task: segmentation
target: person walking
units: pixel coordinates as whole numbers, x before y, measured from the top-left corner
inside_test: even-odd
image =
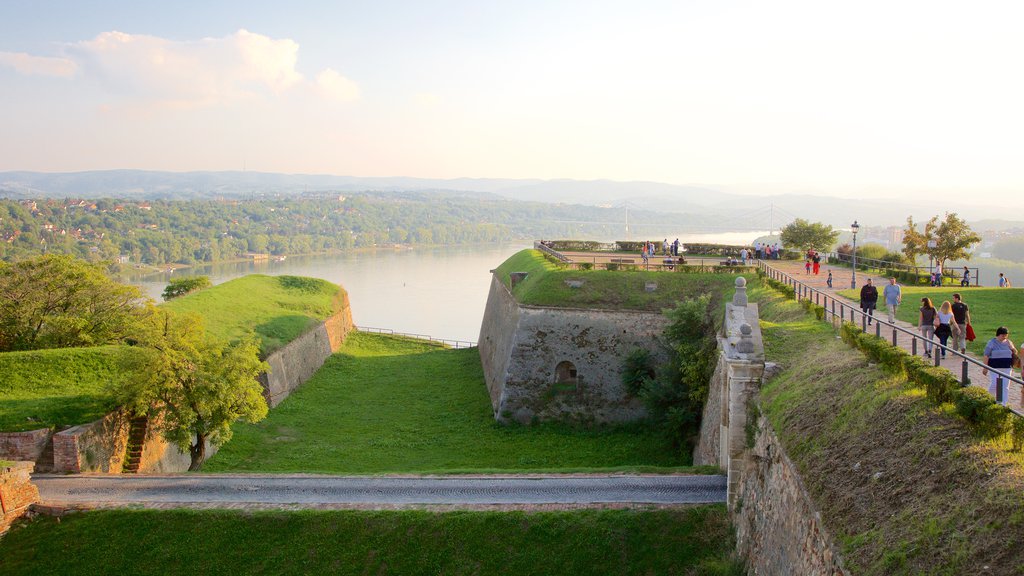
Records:
[[[936,310],[929,298],[925,297],[921,299],[921,305],[919,317],[919,330],[922,337],[926,339],[924,345],[926,358],[931,358],[931,354],[935,332]]]
[[[1007,279],[1005,278],[1003,273],[999,273],[998,284],[999,287],[1002,288],[1007,286]]]
[[[935,330],[935,334],[939,339],[942,346],[941,351],[941,357],[944,359],[946,355],[946,348],[949,337],[953,335],[959,328],[953,315],[950,302],[944,300],[939,309],[937,315],[937,325]]]
[[[872,280],[868,278],[865,285],[861,288],[860,295],[860,306],[862,310],[868,317],[867,324],[871,325],[874,310],[877,304],[878,294],[877,288],[872,284]]]
[[[984,352],[983,361],[986,366],[982,371],[983,375],[990,375],[990,384],[988,390],[994,396],[1002,398],[1002,403],[1006,406],[1008,394],[1008,377],[1012,372],[1013,357],[1015,350],[1014,343],[1008,339],[1009,333],[1007,327],[1001,326],[996,329],[996,336],[987,343]],[[1001,390],[997,388],[1000,378],[1002,382]]]
[[[805,264],[805,274],[810,274],[811,270],[811,263],[810,259],[806,259]]]
[[[968,267],[964,265],[964,268],[961,283],[961,287],[966,287],[970,285],[970,271]]]
[[[971,323],[969,308],[962,300],[961,294],[954,292],[953,297],[952,310],[955,320],[962,330],[954,334],[952,349],[958,350],[962,353],[966,353],[966,342],[974,339],[969,328]]]
[[[827,280],[827,284],[828,288],[833,288],[833,277],[832,272],[830,269],[828,272]]]
[[[821,259],[819,253],[815,252],[815,253],[812,259],[813,265],[813,274],[818,275],[820,271],[820,265]]]
[[[897,283],[895,277],[891,277],[888,285],[884,288],[883,293],[888,313],[888,320],[890,324],[894,324],[898,305],[901,304],[902,296],[901,287]]]

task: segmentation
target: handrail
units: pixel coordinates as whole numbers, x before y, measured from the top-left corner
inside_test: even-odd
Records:
[[[810,300],[812,296],[815,304],[824,307],[827,316],[831,315],[832,320],[838,317],[840,321],[845,321],[847,309],[849,311],[850,321],[854,321],[855,315],[859,315],[862,332],[867,333],[868,315],[858,308],[840,300],[833,295],[810,286],[783,272],[772,267],[759,259],[756,264],[769,278],[793,287],[797,302],[803,298]],[[869,317],[875,322],[875,336],[881,338],[882,323],[892,330],[891,346],[898,346],[898,334],[902,333],[911,337],[911,354],[917,356],[918,341],[931,342],[934,348],[934,366],[941,367],[939,350],[943,350],[961,359],[960,384],[965,387],[969,385],[968,368],[971,364],[986,369],[990,368],[981,362],[950,347],[924,337],[919,334],[891,323],[884,319],[873,315]],[[1009,382],[1024,386],[1024,380],[1010,375],[997,372],[997,402],[1001,402],[1003,377]],[[1019,415],[1024,416],[1022,409],[1006,406]],[[836,312],[837,305],[839,310],[838,316]],[[831,300],[831,310],[828,304]]]
[[[571,259],[570,259],[559,252],[553,249],[545,244],[541,241],[534,241],[534,248],[548,254],[564,263],[571,263]]]
[[[865,264],[874,268],[882,270],[900,270],[912,273],[924,278],[931,273],[930,269],[926,267],[891,261],[866,258],[858,255],[857,258],[858,265]],[[832,252],[828,254],[828,259],[834,259],[839,262],[852,265],[852,255],[835,252]],[[942,277],[951,279],[954,283],[958,281],[962,280],[963,276],[955,271],[947,269],[942,269]],[[977,267],[972,268],[968,267],[974,280],[973,286],[980,287],[980,269]],[[967,287],[972,285],[969,278]]]
[[[449,339],[437,338],[427,335],[399,332],[397,332],[391,329],[359,326],[354,327],[359,331],[390,335],[406,338],[421,340],[425,342],[455,348],[468,348],[477,346],[476,342]]]

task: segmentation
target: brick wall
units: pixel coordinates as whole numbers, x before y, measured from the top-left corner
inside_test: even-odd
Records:
[[[35,462],[43,451],[49,439],[51,433],[50,429],[39,429],[34,431],[0,433],[0,459],[27,461]]]
[[[54,461],[54,471],[68,473],[121,473],[125,455],[130,424],[128,416],[119,410],[91,423],[73,427],[53,435]]]
[[[27,512],[30,505],[39,501],[39,493],[37,488],[30,480],[30,475],[34,467],[33,462],[15,462],[9,466],[0,467],[0,534],[6,532],[12,522]]]

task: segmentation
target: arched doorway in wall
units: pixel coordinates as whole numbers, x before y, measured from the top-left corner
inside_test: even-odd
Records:
[[[555,370],[555,380],[556,388],[560,391],[575,391],[578,383],[577,369],[571,361],[562,361],[557,364]]]

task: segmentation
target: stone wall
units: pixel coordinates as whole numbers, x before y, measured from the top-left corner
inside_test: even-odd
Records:
[[[660,313],[583,309],[551,308],[520,305],[498,278],[493,278],[478,345],[495,416],[499,421],[514,420],[523,423],[548,420],[565,420],[589,422],[623,422],[642,418],[647,414],[641,400],[628,395],[621,380],[624,358],[635,348],[644,348],[651,352],[654,366],[667,361],[667,352],[659,340],[669,320]],[[567,377],[572,369],[575,376]]]
[[[724,357],[720,356],[709,387],[709,394],[704,408],[698,442],[694,449],[693,458],[694,465],[709,465],[720,466],[719,459],[721,453],[722,419],[723,406],[727,406],[727,380],[728,370]]]
[[[12,522],[26,513],[31,505],[39,501],[39,493],[37,488],[30,480],[30,475],[34,467],[33,462],[15,462],[11,464],[0,467],[0,534],[6,532]]]
[[[793,574],[846,575],[841,558],[795,467],[786,455],[767,419],[761,418],[757,426],[757,436],[737,491],[737,499],[732,516],[737,533],[737,550],[753,575],[788,575]]]
[[[341,310],[313,329],[293,340],[287,345],[269,355],[266,359],[271,371],[259,374],[259,380],[264,389],[264,396],[269,407],[273,408],[286,398],[293,390],[306,381],[319,369],[330,355],[339,348],[352,328],[351,313],[346,296]]]
[[[0,433],[0,459],[20,461],[29,461],[34,462],[39,458],[46,446],[51,435],[51,429],[46,428],[30,431]]]

